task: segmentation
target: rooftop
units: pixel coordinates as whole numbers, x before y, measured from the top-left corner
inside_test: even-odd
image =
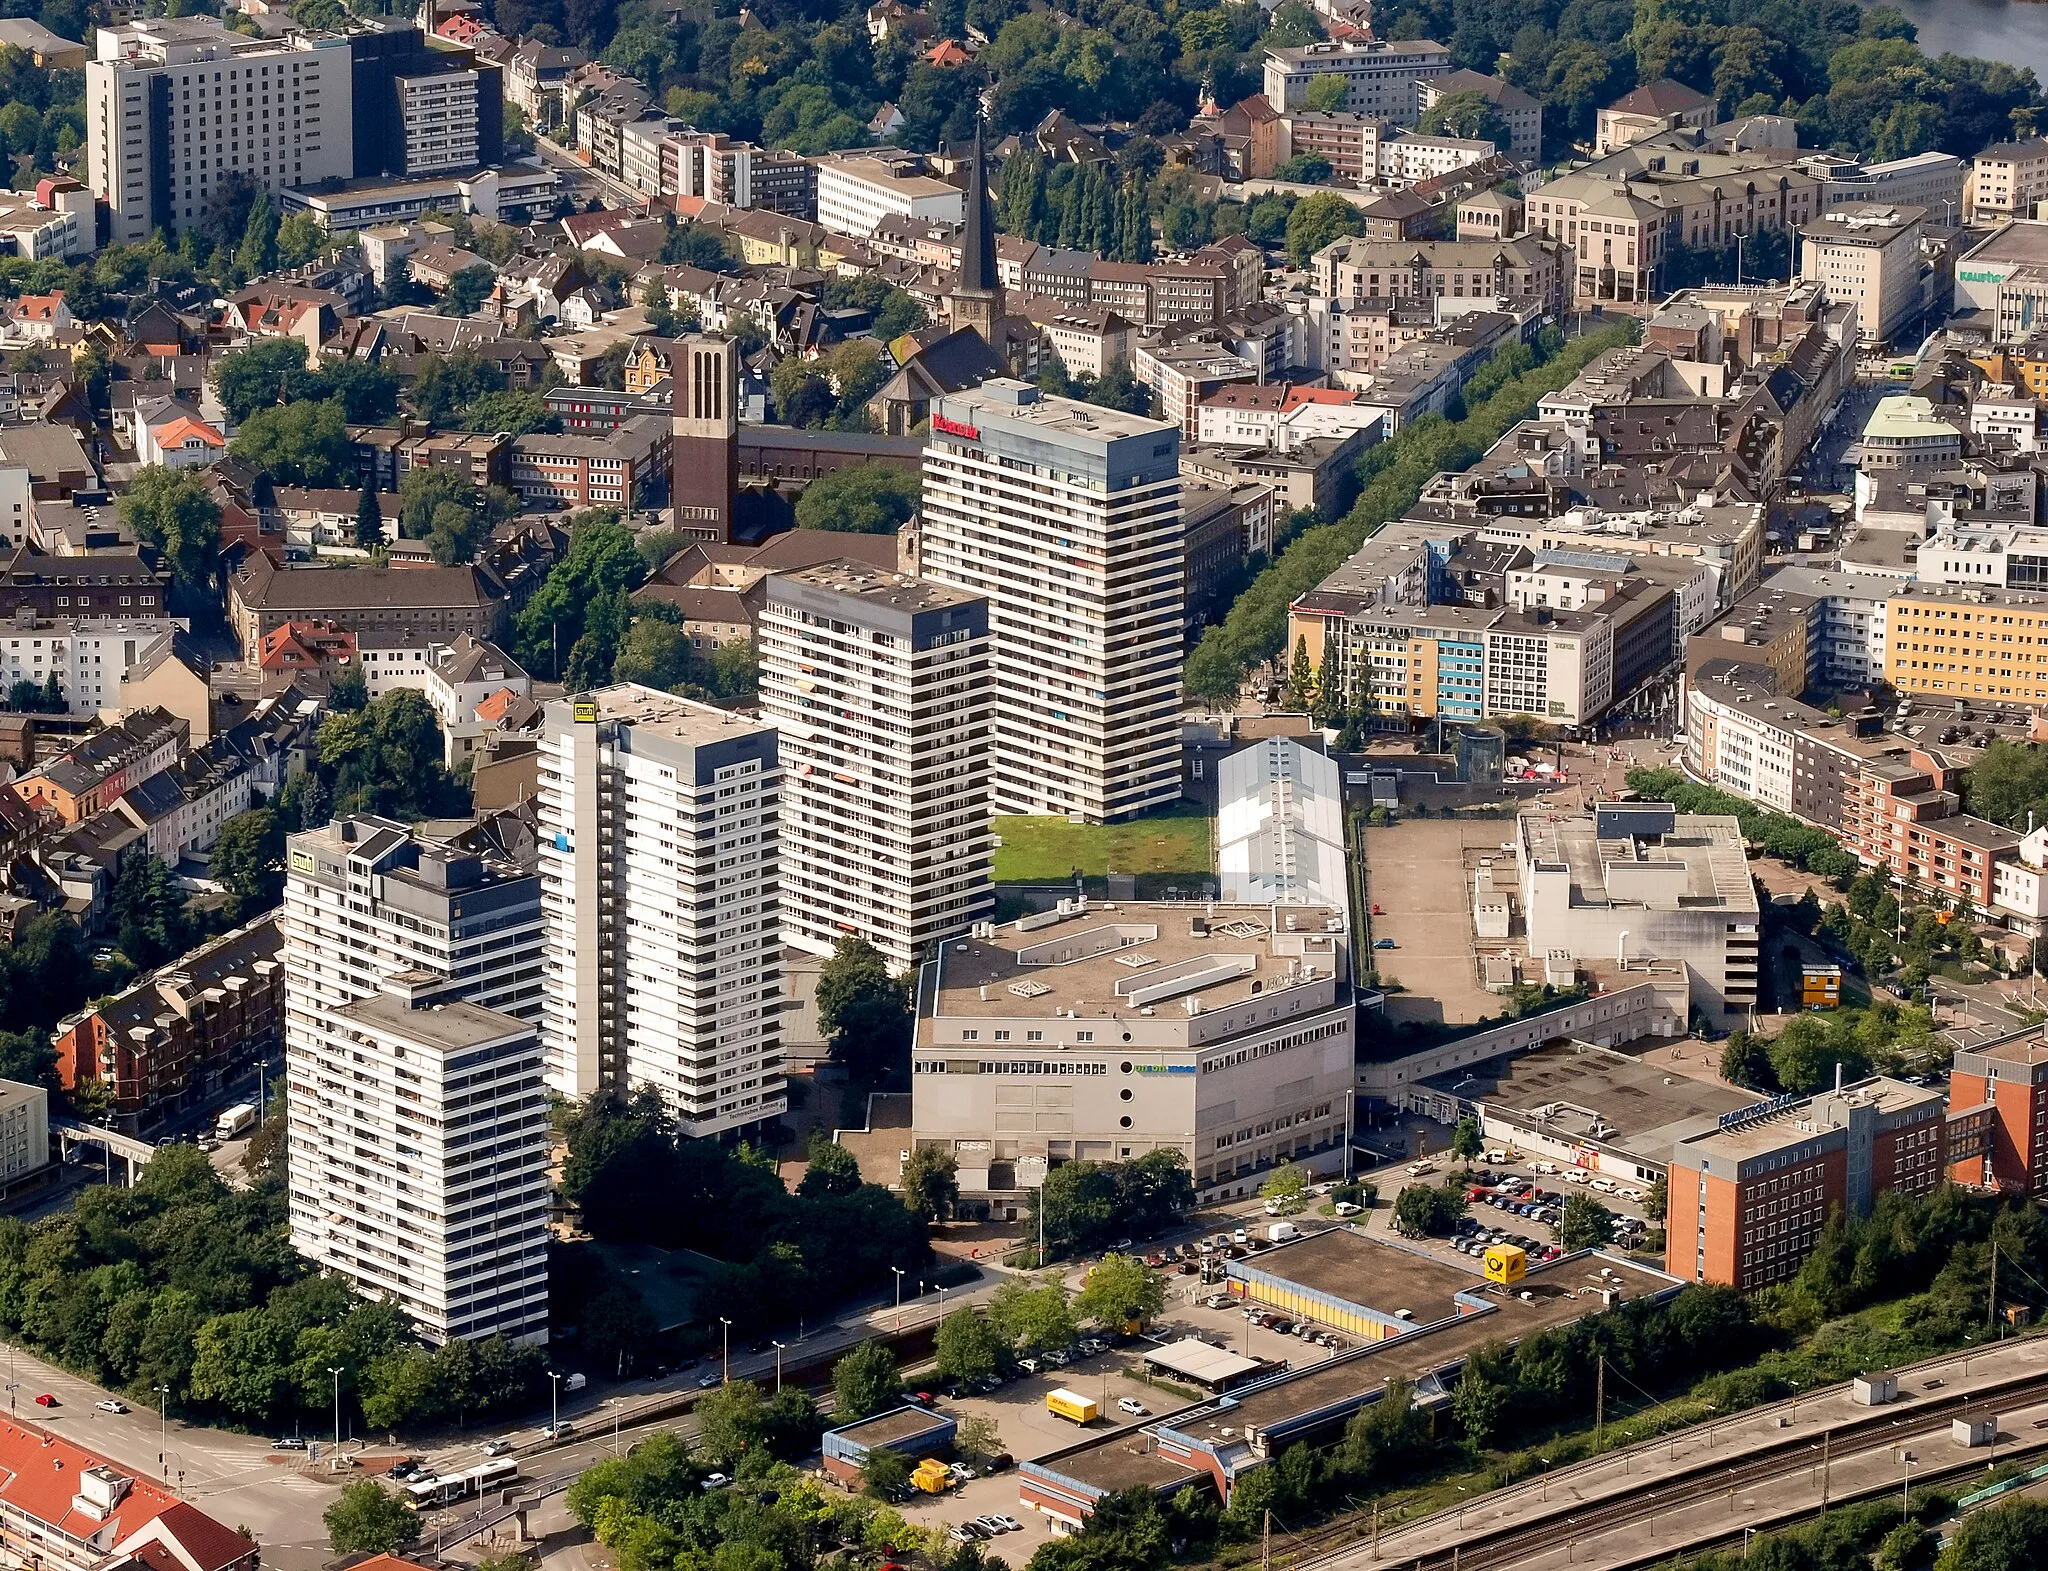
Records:
[[[1676,814],[1665,804],[1636,803],[1597,808],[1594,814],[1560,814],[1547,810],[1524,811],[1517,820],[1522,862],[1539,870],[1564,867],[1570,873],[1572,905],[1636,906],[1656,910],[1717,908],[1753,915],[1759,910],[1747,861],[1745,840],[1735,816]]]
[[[837,1428],[833,1433],[869,1448],[893,1445],[945,1426],[950,1420],[923,1407],[907,1405]]]
[[[1034,385],[1001,376],[983,383],[977,388],[947,395],[942,402],[949,417],[958,419],[957,410],[1023,424],[1070,439],[1091,439],[1106,443],[1121,438],[1171,435],[1177,430],[1173,424],[1039,392]]]
[[[930,989],[935,1015],[1043,1019],[1062,1011],[1084,1019],[1111,1018],[1153,1007],[1208,1013],[1332,976],[1345,925],[1341,912],[1319,907],[1209,904],[1197,912],[1184,903],[1113,902],[1002,924],[993,937],[950,942],[943,947]]]
[[[1673,1141],[1712,1126],[1716,1117],[1754,1103],[1754,1095],[1650,1066],[1627,1054],[1578,1042],[1558,1041],[1524,1054],[1447,1071],[1425,1083],[1471,1103],[1484,1105],[1490,1114],[1562,1137],[1623,1149],[1649,1161],[1665,1162]]]
[[[534,1027],[510,1015],[461,1000],[441,1001],[415,1006],[385,991],[339,1007],[335,1013],[368,1029],[403,1037],[407,1042],[453,1054],[532,1033]]]
[[[1457,1315],[1465,1309],[1456,1299],[1485,1285],[1483,1275],[1472,1269],[1340,1226],[1313,1234],[1230,1265],[1233,1274],[1245,1271],[1291,1283],[1376,1313],[1430,1325]]]
[[[596,721],[627,724],[639,732],[668,738],[690,745],[702,745],[763,729],[759,720],[628,682],[576,695],[574,707],[594,706]],[[570,700],[555,700],[548,705],[552,719],[556,710],[565,721],[570,716]]]
[[[1844,1128],[1850,1108],[1875,1107],[1881,1117],[1946,1105],[1943,1091],[1936,1087],[1918,1087],[1883,1076],[1876,1076],[1835,1091],[1827,1091],[1799,1101],[1785,1096],[1751,1103],[1749,1110],[1721,1115],[1720,1127],[1687,1138],[1679,1145],[1688,1166],[1717,1158],[1737,1165],[1754,1157],[1766,1156]]]
[[[859,561],[839,559],[776,575],[792,582],[828,590],[907,613],[941,609],[975,602],[983,597],[962,589],[913,576],[887,571]]]

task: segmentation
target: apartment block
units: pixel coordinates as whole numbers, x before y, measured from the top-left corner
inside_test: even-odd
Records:
[[[777,1118],[786,1107],[780,1027],[779,823],[782,775],[775,728],[747,717],[625,683],[547,704],[539,751],[540,868],[546,924],[545,1000],[541,1032],[551,1089],[578,1098],[603,1085],[656,1089],[685,1132],[698,1137],[732,1134]]]
[[[405,1309],[425,1338],[436,1343],[499,1334],[524,1342],[545,1343],[548,1333],[548,1106],[540,1045],[532,1023],[461,999],[438,972],[388,976],[378,991],[333,1011],[334,1054],[295,1078],[291,1106],[296,1137],[301,1096],[311,1093],[307,1120],[319,1133],[293,1142],[294,1199],[301,1185],[333,1207],[318,1262]]]
[[[993,799],[996,812],[1072,815],[1099,823],[1177,799],[1181,794],[1180,666],[1185,600],[1178,433],[1172,425],[1040,393],[1027,383],[1001,378],[934,402],[924,466],[923,575],[987,599],[995,686]]]
[[[1879,1076],[1803,1100],[1784,1096],[1720,1116],[1714,1129],[1677,1140],[1667,1169],[1666,1270],[1684,1280],[1754,1290],[1795,1275],[1833,1214],[1868,1215],[1878,1194],[1889,1190],[1924,1197],[1941,1182],[1947,1165],[1948,1120],[1942,1092]]]
[[[54,678],[71,716],[88,719],[103,710],[120,707],[120,682],[131,669],[155,657],[181,628],[181,622],[163,617],[128,620],[107,618],[41,620],[26,611],[10,621],[0,621],[0,691],[25,681],[44,688]]]
[[[1292,1160],[1319,1174],[1342,1172],[1355,1092],[1352,1052],[1355,1024],[1345,919],[1340,908],[1276,903],[1208,906],[1119,902],[1112,912],[1080,901],[946,945],[920,970],[912,1080],[912,1141],[956,1155],[961,1189],[1001,1217],[1021,1214],[1035,1164],[1071,1160],[1124,1161],[1166,1148],[1183,1153],[1204,1201],[1250,1193],[1270,1167]]]
[[[1419,301],[1438,298],[1487,300],[1531,298],[1543,301],[1549,309],[1561,309],[1570,283],[1570,257],[1563,246],[1538,236],[1501,242],[1446,241],[1396,242],[1349,238],[1336,240],[1315,254],[1313,264],[1321,293],[1333,299]]]
[[[965,932],[992,913],[989,726],[993,705],[987,601],[966,591],[840,559],[766,579],[757,630],[763,716],[776,725],[783,778],[780,824],[782,937],[787,944],[826,955],[846,933],[866,938],[898,972],[909,973],[942,941]]]
[[[283,189],[354,175],[354,94],[350,44],[347,38],[295,32],[276,40],[235,33],[211,17],[135,21],[96,31],[95,56],[86,66],[87,178],[93,192],[107,204],[113,242],[141,243],[159,228],[175,234],[205,218],[211,203],[244,181],[276,197]]]
[[[353,104],[353,173],[360,177],[419,178],[471,171],[503,158],[503,78],[499,67],[481,59],[474,50],[440,37],[429,38],[407,20],[360,22],[349,31]]]
[[[1478,93],[1492,102],[1511,132],[1510,152],[1517,161],[1532,165],[1540,159],[1542,148],[1543,111],[1541,101],[1499,77],[1462,69],[1417,81],[1419,111],[1425,114],[1443,98],[1462,93]]]
[[[483,819],[447,839],[360,814],[289,838],[283,914],[291,1231],[294,1248],[370,1297],[395,1297],[432,1340],[492,1334],[540,1341],[546,1334],[545,1110],[534,1030],[542,1008],[544,954],[539,880]],[[499,1186],[508,1204],[501,1214],[490,1195]]]
[[[1299,47],[1267,49],[1263,70],[1263,92],[1270,105],[1284,113],[1304,104],[1309,82],[1318,75],[1337,74],[1346,79],[1348,94],[1342,107],[1349,112],[1413,124],[1423,111],[1418,92],[1422,82],[1449,74],[1450,47],[1427,40],[1318,42]]]

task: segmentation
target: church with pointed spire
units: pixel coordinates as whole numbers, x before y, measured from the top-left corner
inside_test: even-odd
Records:
[[[966,194],[961,262],[958,281],[948,301],[953,329],[973,327],[988,344],[996,343],[997,325],[1005,314],[1005,295],[999,277],[996,259],[995,225],[989,196],[983,130],[977,123]]]

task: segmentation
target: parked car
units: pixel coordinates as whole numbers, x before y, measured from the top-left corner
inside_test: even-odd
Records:
[[[1132,1416],[1148,1416],[1148,1409],[1142,1404],[1131,1398],[1122,1398],[1117,1401],[1117,1407],[1120,1411]]]
[[[722,1472],[714,1471],[706,1476],[702,1484],[702,1488],[707,1491],[727,1486],[732,1480]]]
[[[1390,938],[1381,938],[1376,940],[1373,946],[1375,950],[1393,950],[1397,948],[1396,942]]]
[[[1248,1241],[1248,1231],[1241,1226],[1233,1230],[1230,1241],[1235,1244],[1242,1245]]]
[[[1347,1217],[1359,1214],[1362,1208],[1353,1202],[1337,1202],[1333,1207],[1333,1214],[1338,1217]]]
[[[110,1398],[101,1400],[95,1403],[96,1410],[116,1414],[125,1414],[130,1411],[127,1405],[119,1400]]]
[[[305,1438],[298,1436],[276,1438],[271,1444],[271,1449],[275,1451],[303,1451],[307,1449],[308,1443]]]
[[[60,1405],[58,1399],[50,1393],[41,1393],[34,1398],[37,1405],[48,1408],[53,1408]]]
[[[1006,1514],[995,1514],[992,1519],[1001,1524],[1005,1531],[1012,1532],[1022,1531],[1022,1524],[1016,1519]]]
[[[1018,1368],[1027,1375],[1035,1375],[1040,1372],[1041,1364],[1038,1359],[1027,1357],[1018,1361]]]

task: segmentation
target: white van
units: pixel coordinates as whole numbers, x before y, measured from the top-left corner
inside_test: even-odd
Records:
[[[1617,1193],[1618,1187],[1613,1180],[1605,1178],[1591,1180],[1591,1187],[1598,1192],[1611,1195]]]

